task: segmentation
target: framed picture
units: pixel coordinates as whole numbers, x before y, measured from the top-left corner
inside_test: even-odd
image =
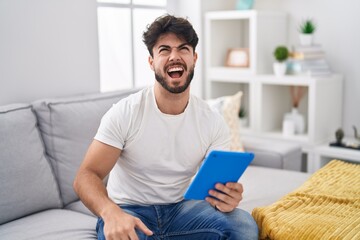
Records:
[[[226,61],[225,65],[229,67],[249,67],[249,49],[247,48],[231,48],[233,49],[229,49],[227,53]]]

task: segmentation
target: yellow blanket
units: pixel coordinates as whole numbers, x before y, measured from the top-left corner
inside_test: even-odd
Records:
[[[311,240],[318,239],[360,239],[360,165],[348,163],[337,160],[333,160],[312,175],[302,186],[271,205],[264,207],[255,208],[252,213],[257,223],[260,230],[260,239],[307,239]]]

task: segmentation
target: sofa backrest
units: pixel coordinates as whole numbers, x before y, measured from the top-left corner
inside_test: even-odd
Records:
[[[18,104],[14,104],[0,107],[0,173],[0,224],[40,211],[52,208],[61,208],[62,206],[58,186],[50,164],[45,155],[44,145],[37,127],[36,118],[32,110],[30,105]]]
[[[41,133],[45,143],[46,152],[55,171],[55,174],[59,184],[61,197],[65,206],[66,205],[79,199],[73,189],[73,181],[77,171],[92,140],[96,133],[102,117],[109,108],[121,99],[140,89],[133,89],[107,93],[103,93],[87,95],[70,98],[50,99],[40,100],[33,103],[33,107],[37,116]]]

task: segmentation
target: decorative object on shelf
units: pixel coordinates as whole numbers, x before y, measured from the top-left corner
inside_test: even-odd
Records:
[[[355,139],[360,141],[360,136],[358,136],[358,132],[356,126],[353,126],[354,133],[354,137]]]
[[[249,49],[247,48],[232,48],[228,50],[227,54],[226,61],[225,65],[229,67],[249,67]]]
[[[286,136],[287,133],[284,133],[284,131],[288,131],[285,127],[289,125],[290,125],[289,121],[292,121],[294,125],[294,134],[303,134],[305,130],[305,120],[303,115],[299,113],[298,108],[301,100],[304,95],[305,90],[304,87],[300,86],[290,86],[290,90],[292,103],[292,109],[290,113],[286,113],[284,116],[283,125],[283,132]],[[292,127],[288,127],[286,128],[290,128]]]
[[[285,46],[277,46],[275,49],[274,53],[273,53],[276,60],[276,61],[273,66],[275,75],[277,76],[281,76],[285,75],[287,67],[286,60],[288,59],[289,53],[288,48]]]
[[[290,86],[290,92],[292,103],[292,107],[294,108],[298,108],[301,100],[303,97],[305,93],[305,88],[302,86]]]
[[[240,107],[239,114],[239,119],[241,127],[245,127],[249,124],[248,123],[247,113],[244,107]]]
[[[294,134],[303,134],[305,130],[305,123],[304,116],[301,114],[299,112],[297,108],[292,108],[292,110],[290,113],[286,113],[284,117],[283,125],[283,129],[285,124],[289,125],[291,124],[287,122],[293,122],[294,128]],[[286,127],[290,128],[289,126]],[[282,133],[286,134],[284,132]],[[287,130],[286,128],[285,131]],[[284,129],[282,130],[284,131]]]
[[[335,135],[336,141],[329,144],[329,146],[336,147],[346,148],[347,149],[360,150],[360,139],[357,135],[357,130],[355,126],[353,126],[355,138],[355,140],[349,141],[350,140],[344,141],[343,142],[344,133],[342,129],[340,127],[335,133]]]
[[[313,44],[313,39],[314,33],[316,29],[316,26],[313,20],[309,18],[307,18],[301,22],[299,26],[300,38],[300,44],[305,46],[309,46]]]
[[[282,132],[284,137],[286,137],[293,136],[295,133],[295,123],[293,119],[286,116],[285,115],[282,125]]]
[[[254,2],[254,0],[237,0],[236,3],[236,9],[239,10],[247,10],[252,9]]]
[[[344,131],[340,128],[335,132],[336,142],[339,146],[340,145],[342,144],[342,140],[344,136]]]
[[[315,44],[317,45],[305,46],[299,45],[293,46],[289,54],[289,58],[287,62],[288,66],[287,65],[288,74],[295,75],[318,76],[322,76],[331,74],[331,70],[325,58],[325,52],[320,44]]]

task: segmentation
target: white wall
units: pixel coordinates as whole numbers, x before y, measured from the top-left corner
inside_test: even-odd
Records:
[[[0,105],[17,102],[28,102],[39,98],[48,97],[66,96],[75,94],[99,91],[99,72],[96,0],[30,0],[0,0]]]

